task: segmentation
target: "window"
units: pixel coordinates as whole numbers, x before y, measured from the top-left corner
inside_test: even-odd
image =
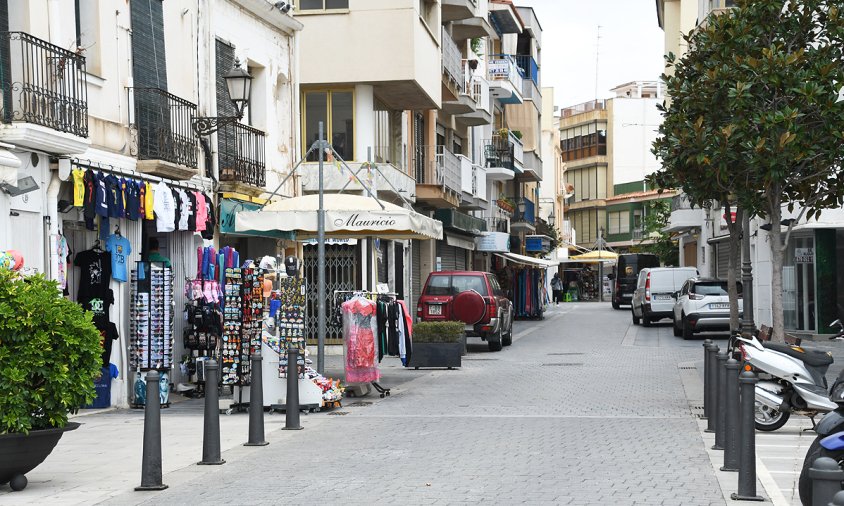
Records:
[[[586,201],[600,199],[605,199],[607,196],[607,167],[602,164],[574,169],[568,169],[566,172],[566,179],[574,185],[574,202]]]
[[[304,139],[303,152],[307,152],[310,147],[319,137],[319,123],[323,122],[325,139],[331,143],[335,151],[345,160],[351,161],[355,159],[354,146],[354,100],[352,91],[309,91],[304,93],[304,97],[302,107],[304,112],[303,117],[303,131]],[[308,161],[318,161],[318,154],[315,150],[308,157]]]
[[[421,19],[422,19],[432,31],[434,27],[439,27],[440,23],[437,17],[438,10],[437,7],[437,2],[434,0],[419,0],[419,11]]]
[[[401,119],[402,111],[392,110],[379,100],[375,99],[375,145],[373,149],[373,158],[376,163],[389,163],[398,168],[405,169],[405,164],[402,147],[402,126]]]
[[[452,152],[455,154],[463,154],[463,139],[456,133],[452,135]]]
[[[560,146],[562,153],[562,157],[564,161],[571,161],[586,158],[591,156],[606,155],[606,143],[607,139],[606,132],[607,127],[605,122],[594,122],[589,124],[568,128],[561,131],[561,137]]]
[[[88,72],[96,75],[100,75],[102,70],[100,58],[101,48],[100,39],[98,31],[98,21],[99,9],[98,0],[75,0],[74,4],[75,10],[75,25],[76,45],[82,52],[86,59],[86,68]]]
[[[608,212],[608,232],[610,235],[619,234],[624,234],[629,233],[630,229],[629,213],[625,211],[619,212]]]
[[[300,0],[298,3],[298,10],[303,11],[312,11],[338,9],[349,9],[348,0]]]
[[[570,212],[571,220],[577,235],[577,241],[579,245],[590,246],[597,242],[599,228],[603,228],[606,221],[606,211],[599,209],[592,209],[581,211],[574,211]]]

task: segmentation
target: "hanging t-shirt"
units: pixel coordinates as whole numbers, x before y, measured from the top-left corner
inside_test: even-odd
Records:
[[[144,208],[145,212],[145,220],[155,220],[154,209],[154,194],[153,187],[150,183],[146,182],[145,185]]]
[[[107,190],[107,194],[108,216],[111,218],[121,218],[125,215],[125,210],[123,198],[123,192],[121,183],[121,179],[113,175],[108,175],[105,179]]]
[[[154,209],[156,220],[157,232],[173,232],[175,229],[175,203],[169,187],[162,181],[156,184],[154,200]]]
[[[180,216],[178,224],[178,230],[183,231],[189,230],[189,218],[192,213],[191,202],[185,190],[179,188],[180,204]]]
[[[180,220],[181,212],[181,204],[179,192],[176,188],[171,188],[171,192],[173,197],[174,203],[174,225],[178,230],[178,224]]]
[[[207,210],[203,194],[196,190],[194,193],[196,200],[195,214],[196,216],[196,226],[195,230],[198,232],[203,232],[206,228]]]
[[[84,177],[86,172],[82,169],[72,169],[73,185],[73,205],[77,207],[82,207],[84,204],[85,190]]]
[[[186,193],[188,197],[190,204],[191,211],[189,215],[188,222],[188,231],[196,231],[197,200],[195,193],[196,192],[188,191]]]
[[[138,182],[139,194],[139,206],[140,218],[143,219],[145,218],[145,206],[146,184],[142,181]]]
[[[70,250],[66,239],[63,234],[59,233],[56,240],[56,251],[58,258],[58,273],[57,280],[62,291],[66,290],[67,282],[67,275],[66,271],[68,258]]]
[[[141,215],[140,206],[140,189],[137,181],[131,180],[126,180],[126,217],[131,220],[135,221],[139,219]]]
[[[201,234],[204,239],[212,240],[213,238],[214,228],[216,224],[215,218],[214,209],[211,199],[207,194],[201,194],[204,198],[206,210],[206,222],[205,231]]]
[[[108,292],[110,292],[109,285],[111,274],[111,254],[106,251],[87,250],[79,253],[75,256],[74,265],[80,267],[80,272],[77,301],[81,303],[84,303],[94,298],[105,298]]]
[[[102,174],[95,174],[95,213],[100,216],[105,217],[109,217],[109,204],[107,184],[107,178]]]
[[[94,172],[90,169],[85,172],[83,179],[84,185],[83,214],[86,228],[90,231],[95,229],[94,217],[96,216],[95,208],[96,192],[96,177]]]
[[[106,239],[106,249],[111,255],[111,269],[113,279],[119,282],[124,282],[128,281],[127,268],[128,257],[131,252],[131,244],[129,240],[121,235],[113,234]]]
[[[106,319],[99,318],[101,319],[94,318],[94,326],[99,330],[101,337],[101,344],[103,351],[101,356],[103,367],[108,367],[110,362],[111,353],[113,345],[113,341],[118,339],[119,335],[116,325]]]
[[[110,288],[101,295],[96,295],[85,300],[78,300],[77,302],[81,304],[84,309],[93,313],[93,317],[95,324],[98,322],[105,322],[109,321],[109,310],[114,301],[113,291]]]

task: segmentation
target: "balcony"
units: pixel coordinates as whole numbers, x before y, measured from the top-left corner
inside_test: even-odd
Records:
[[[526,197],[523,197],[515,200],[517,204],[513,219],[511,222],[511,230],[516,231],[523,230],[531,233],[535,232],[535,203]],[[524,204],[524,211],[520,211],[519,208],[521,206],[520,199]]]
[[[416,201],[423,201],[438,207],[458,207],[460,200],[461,186],[460,163],[457,157],[444,146],[439,145],[435,146],[417,146],[414,152],[414,160],[413,164],[416,182]]]
[[[487,63],[487,78],[490,84],[490,93],[492,97],[498,100],[503,104],[519,104],[523,103],[522,91],[524,77],[520,68],[517,66],[515,57],[511,55],[491,55]]]
[[[457,100],[465,91],[465,82],[460,50],[457,45],[445,29],[441,28],[442,65],[443,85],[443,103],[450,100]]]
[[[403,198],[411,202],[415,202],[416,184],[414,179],[404,171],[400,162],[391,163],[386,148],[375,147],[375,162],[372,166],[362,162],[346,162],[350,169],[369,187],[381,198],[385,197],[398,203]],[[325,192],[334,192],[345,191],[361,193],[367,191],[354,176],[350,181],[350,173],[346,170],[339,171],[331,164],[325,163],[323,170],[323,186]],[[303,191],[307,193],[314,193],[319,191],[319,182],[318,163],[304,163],[301,169]]]
[[[157,88],[129,88],[129,101],[133,106],[134,117],[129,120],[136,130],[137,136],[136,154],[139,161],[137,167],[137,171],[173,179],[189,179],[197,174],[197,141],[191,126],[191,119],[196,116],[197,105]]]
[[[459,206],[464,209],[477,210],[482,210],[488,208],[488,204],[486,201],[486,170],[472,163],[470,159],[462,155],[457,155],[460,165],[462,199]]]
[[[510,141],[509,137],[504,137],[496,134],[490,139],[484,140],[484,154],[488,180],[505,181],[515,178],[514,159],[514,145]]]
[[[443,23],[462,20],[474,17],[477,7],[477,0],[441,0],[441,17]]]
[[[461,124],[468,127],[487,125],[492,123],[492,116],[490,104],[490,88],[489,83],[484,77],[477,75],[471,75],[467,83],[467,88],[469,95],[469,99],[472,103],[471,110],[463,114],[455,116],[456,121]]]
[[[478,236],[487,231],[487,223],[484,219],[471,216],[453,209],[439,209],[435,211],[434,218],[442,222],[444,228],[453,230],[467,235]]]
[[[569,107],[560,110],[560,118],[566,118],[594,111],[602,111],[606,110],[606,100],[592,100],[587,102],[586,102]]]
[[[451,30],[454,40],[459,41],[464,41],[471,38],[494,37],[496,34],[488,19],[489,7],[489,0],[442,0],[442,18],[444,23],[450,20],[448,18],[454,16],[449,12],[453,4],[461,4],[466,3],[473,4],[474,8],[471,16],[466,18],[456,19],[452,22]]]
[[[225,125],[218,130],[217,135],[219,152],[218,156],[220,191],[227,192],[243,193],[257,196],[264,192],[266,183],[265,133],[250,126],[239,123]]]
[[[443,97],[442,110],[448,114],[455,115],[467,113],[475,111],[479,104],[477,98],[473,85],[473,79],[475,70],[473,69],[469,60],[462,60],[461,74],[462,84],[459,93],[452,98],[447,97],[445,93]],[[477,61],[474,66],[477,67]]]
[[[89,147],[86,61],[84,57],[23,32],[0,32],[0,124],[0,141],[57,155],[66,155],[82,153]]]
[[[486,222],[487,230],[491,232],[509,233],[509,219],[505,218],[488,216],[483,218]]]

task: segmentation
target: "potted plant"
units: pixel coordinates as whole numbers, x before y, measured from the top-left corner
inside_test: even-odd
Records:
[[[512,214],[515,210],[515,203],[510,199],[506,197],[500,197],[496,202],[499,208],[507,212]]]
[[[68,422],[68,413],[92,401],[95,396],[94,381],[101,373],[101,357],[100,334],[92,323],[92,314],[84,312],[81,306],[61,297],[57,283],[39,275],[24,278],[12,271],[0,268],[0,393],[0,485],[9,482],[13,490],[21,490],[28,484],[24,475],[42,462],[50,453],[65,431],[77,429],[79,423]]]
[[[465,339],[464,322],[445,321],[441,322],[421,322],[413,325],[413,343],[411,359],[408,366],[417,369],[421,367],[445,367],[449,369],[456,367],[461,367],[461,355],[465,347]]]

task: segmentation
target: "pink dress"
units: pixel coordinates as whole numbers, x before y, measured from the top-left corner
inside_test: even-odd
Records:
[[[377,362],[378,353],[377,344],[375,337],[377,333],[376,310],[376,303],[363,297],[357,297],[342,304],[346,383],[363,383],[377,380],[381,377]]]

